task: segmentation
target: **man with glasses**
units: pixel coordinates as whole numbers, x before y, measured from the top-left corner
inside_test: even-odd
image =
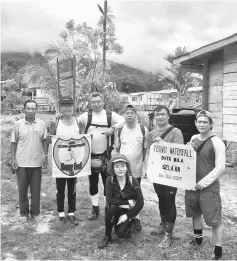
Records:
[[[196,172],[196,179],[197,183],[194,189],[185,191],[185,198],[186,216],[193,218],[193,223],[194,237],[191,241],[184,245],[185,248],[190,249],[200,246],[202,242],[202,235],[203,221],[202,216],[208,226],[212,227],[212,236],[215,244],[213,260],[219,260],[222,255],[222,245],[223,229],[221,217],[220,183],[218,178],[223,172],[225,168],[226,157],[225,156],[225,147],[223,141],[212,133],[213,117],[209,111],[202,110],[197,114],[195,123],[199,133],[191,138],[191,144],[197,153]]]
[[[94,220],[98,218],[99,212],[99,197],[98,188],[99,174],[100,172],[102,180],[104,187],[104,197],[105,195],[105,190],[107,175],[107,165],[109,154],[110,154],[111,144],[108,145],[108,141],[106,137],[112,135],[115,129],[121,126],[125,121],[123,117],[112,111],[106,110],[104,108],[104,99],[102,94],[98,92],[95,92],[91,94],[90,100],[91,110],[80,115],[78,118],[79,123],[85,127],[85,133],[92,134],[91,153],[91,160],[92,164],[91,171],[92,172],[89,176],[89,191],[91,196],[92,206],[92,210],[88,217],[89,220]]]
[[[177,188],[160,184],[153,183],[154,188],[159,200],[159,207],[161,222],[157,230],[151,232],[151,235],[160,235],[164,234],[163,238],[159,245],[160,248],[166,248],[170,246],[172,242],[172,234],[177,214],[175,200],[176,195],[177,191]],[[158,105],[154,110],[154,114],[155,128],[149,133],[148,142],[148,148],[153,142],[157,142],[161,140],[166,142],[182,144],[184,142],[182,133],[181,133],[180,129],[174,127],[169,124],[170,111],[167,107],[163,105]]]
[[[36,118],[35,117],[37,110],[37,103],[32,100],[27,100],[24,105],[25,117],[19,120],[14,124],[11,142],[11,148],[12,166],[14,170],[16,170],[18,182],[20,214],[23,222],[27,222],[30,214],[36,222],[40,221],[39,215],[40,213],[40,195],[41,187],[42,167],[47,168],[48,156],[48,149],[46,135],[46,127],[45,122]],[[31,197],[31,205],[29,208],[28,191],[30,185]]]

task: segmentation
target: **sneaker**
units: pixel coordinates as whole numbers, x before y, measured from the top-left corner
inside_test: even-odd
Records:
[[[66,224],[66,218],[64,217],[59,217],[59,221],[62,225]]]
[[[139,219],[135,219],[135,221],[134,226],[136,231],[141,231],[142,229],[141,223]]]
[[[68,215],[67,218],[73,225],[78,225],[79,223],[77,218],[73,215]]]
[[[214,260],[220,260],[222,258],[218,256],[215,256],[211,259]]]
[[[111,241],[111,238],[107,236],[106,236],[102,239],[103,240],[98,243],[98,248],[101,249],[106,248]]]
[[[172,234],[170,233],[165,233],[165,234],[162,240],[159,245],[160,248],[166,248],[170,247],[170,246],[172,242]]]
[[[36,216],[34,216],[32,215],[33,220],[37,222],[38,223],[42,221],[42,219],[40,215]]]
[[[155,236],[163,234],[165,231],[165,224],[161,222],[157,230],[151,231],[151,235]]]
[[[19,220],[21,223],[25,223],[29,220],[29,216],[21,216],[20,215]]]
[[[88,219],[91,220],[96,220],[99,214],[99,206],[93,206],[92,208],[92,212],[88,215]]]
[[[183,247],[184,248],[190,250],[188,249],[193,249],[198,247],[199,246],[196,242],[195,238],[192,239],[192,240],[184,244]]]

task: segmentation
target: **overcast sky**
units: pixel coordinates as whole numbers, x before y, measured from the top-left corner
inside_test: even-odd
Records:
[[[163,58],[166,54],[171,52],[178,46],[186,46],[189,51],[193,50],[209,43],[219,40],[237,32],[237,1],[128,1],[122,1],[108,0],[108,4],[112,7],[113,12],[116,18],[114,22],[116,27],[116,33],[118,41],[124,48],[124,52],[121,56],[117,56],[115,61],[146,70],[155,72],[163,69],[166,63]],[[74,19],[76,23],[86,22],[93,27],[96,27],[100,14],[97,3],[103,6],[103,1],[87,0],[30,0],[26,1],[8,0],[0,0],[1,6],[1,47],[2,51],[39,51],[43,52],[47,47],[47,43],[59,40],[59,33],[64,30],[65,24],[69,19]]]

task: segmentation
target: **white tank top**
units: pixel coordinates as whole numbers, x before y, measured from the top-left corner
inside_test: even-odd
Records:
[[[56,135],[68,136],[72,136],[79,135],[79,128],[75,118],[74,117],[74,121],[73,124],[68,126],[64,124],[63,123],[61,119],[59,120],[58,125],[56,131]]]

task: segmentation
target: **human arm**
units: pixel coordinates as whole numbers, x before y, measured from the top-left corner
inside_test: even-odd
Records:
[[[175,127],[174,131],[173,135],[174,133],[173,143],[181,144],[185,144],[184,143],[183,135],[180,129],[176,128]]]
[[[11,157],[12,167],[15,171],[18,168],[16,158],[17,145],[19,137],[19,130],[17,124],[14,124],[12,132],[11,143]]]
[[[107,178],[106,183],[106,201],[108,205],[109,206],[114,205],[118,206],[123,205],[129,205],[129,203],[127,199],[118,199],[113,196],[113,191],[114,185],[112,181],[112,177],[111,176]]]
[[[111,127],[107,130],[106,135],[107,136],[109,136],[113,134],[115,130],[116,130],[122,127],[125,123],[125,119],[124,117],[120,115],[115,112],[112,112],[112,116]]]
[[[45,124],[44,126],[44,131],[42,139],[42,145],[44,154],[43,159],[42,166],[43,168],[47,168],[48,164],[48,154],[49,142],[47,130]]]
[[[138,182],[136,178],[132,178],[133,180],[133,188],[136,196],[134,200],[135,200],[135,205],[128,210],[127,214],[126,214],[129,220],[134,217],[137,216],[142,209],[144,205],[144,200],[142,192]]]
[[[221,139],[215,136],[216,137],[211,138],[211,139],[213,143],[215,154],[215,168],[207,175],[196,184],[195,189],[200,190],[207,187],[213,183],[223,172],[225,168],[226,157],[225,152],[225,146]]]

